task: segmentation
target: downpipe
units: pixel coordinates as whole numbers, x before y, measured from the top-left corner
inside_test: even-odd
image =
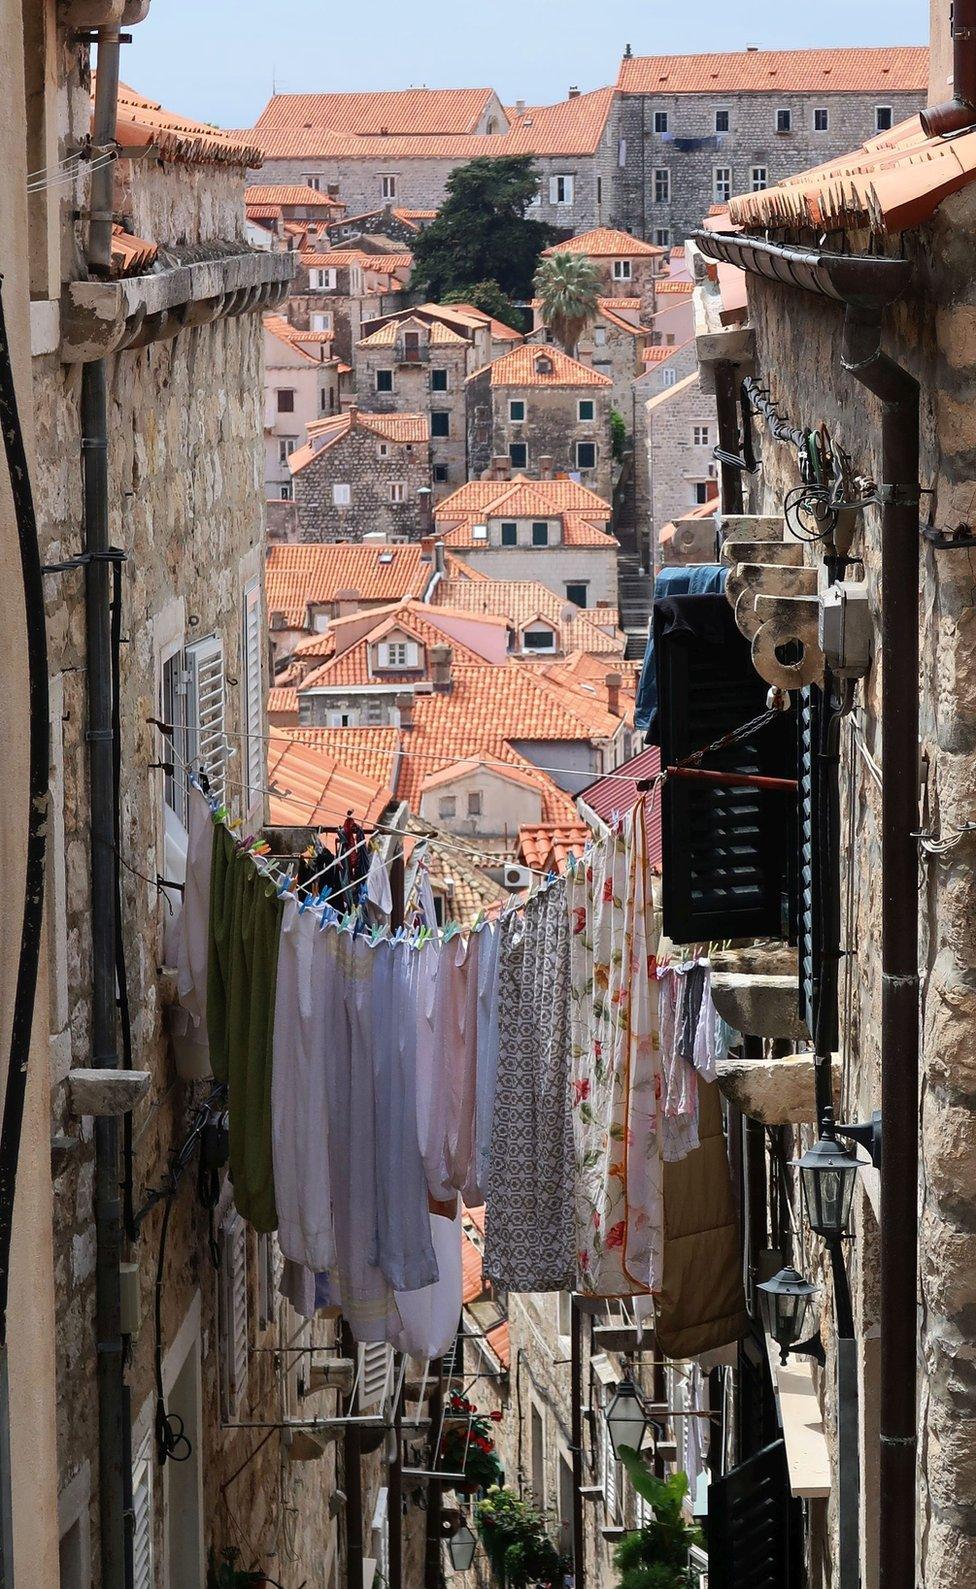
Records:
[[[881,1171],[880,1388],[879,1577],[883,1589],[914,1589],[916,1516],[919,1087],[918,854],[915,834],[918,824],[919,660],[919,389],[917,381],[881,349],[881,311],[848,304],[845,315],[842,366],[882,402],[881,531],[882,765],[882,1028],[881,1105],[885,1145]]]

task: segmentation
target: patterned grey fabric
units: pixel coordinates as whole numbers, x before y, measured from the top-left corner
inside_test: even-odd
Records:
[[[498,972],[499,1048],[486,1212],[485,1273],[497,1286],[524,1292],[572,1290],[575,1283],[573,1136],[570,1103],[569,1022],[569,932],[565,880],[559,879],[502,922]]]

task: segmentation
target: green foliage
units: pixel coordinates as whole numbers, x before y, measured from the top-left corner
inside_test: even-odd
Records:
[[[231,1546],[221,1550],[219,1563],[212,1546],[208,1554],[207,1589],[253,1589],[268,1582],[263,1571],[243,1569],[237,1566],[240,1556],[239,1551]]]
[[[683,1503],[688,1492],[688,1476],[680,1471],[663,1482],[648,1470],[634,1449],[622,1446],[619,1455],[634,1488],[653,1509],[653,1520],[641,1529],[627,1534],[614,1551],[614,1563],[620,1575],[618,1589],[685,1589],[689,1582],[688,1557],[691,1546],[703,1543],[700,1530],[688,1521],[683,1509]]]
[[[612,455],[615,461],[619,462],[623,459],[627,435],[625,422],[622,415],[616,409],[612,409],[610,415],[610,424],[612,451]]]
[[[485,280],[466,287],[460,287],[444,295],[439,302],[446,304],[457,303],[470,305],[519,331],[524,330],[524,313],[516,308],[494,280]]]
[[[478,1415],[476,1406],[458,1393],[452,1393],[442,1445],[443,1460],[446,1471],[465,1473],[465,1485],[456,1484],[456,1490],[484,1490],[503,1483],[504,1473],[496,1453],[490,1419],[483,1414]]]
[[[596,316],[601,283],[599,272],[591,260],[584,255],[567,252],[557,252],[540,261],[534,277],[535,296],[541,300],[542,320],[568,354],[572,354],[582,333]]]
[[[537,1586],[559,1586],[571,1564],[561,1555],[548,1537],[545,1516],[513,1491],[494,1486],[476,1508],[476,1524],[496,1580],[505,1589],[533,1589]]]
[[[413,242],[414,263],[412,285],[421,288],[432,300],[443,301],[448,293],[471,291],[471,284],[493,282],[508,299],[529,298],[536,259],[555,234],[549,225],[526,217],[526,209],[538,190],[538,173],[530,156],[497,158],[482,157],[455,169],[447,181],[447,196],[434,221]]]

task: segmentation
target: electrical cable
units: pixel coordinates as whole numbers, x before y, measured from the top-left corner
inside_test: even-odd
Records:
[[[122,1067],[127,1070],[133,1069],[133,1046],[124,934],[123,890],[119,862],[121,855],[121,720],[120,675],[122,602],[122,560],[124,555],[120,551],[113,564],[113,586],[111,612],[111,669],[113,760],[113,815],[115,831],[115,868],[114,893],[116,905],[115,936],[115,959],[118,1007],[120,1024]],[[128,1240],[135,1239],[133,1165],[133,1117],[130,1109],[123,1117],[123,1224]]]

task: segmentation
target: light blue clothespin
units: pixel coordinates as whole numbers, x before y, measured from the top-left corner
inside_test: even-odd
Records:
[[[276,897],[281,898],[285,896],[290,890],[291,880],[287,872],[280,877],[276,890]],[[268,870],[268,868],[263,869]]]

